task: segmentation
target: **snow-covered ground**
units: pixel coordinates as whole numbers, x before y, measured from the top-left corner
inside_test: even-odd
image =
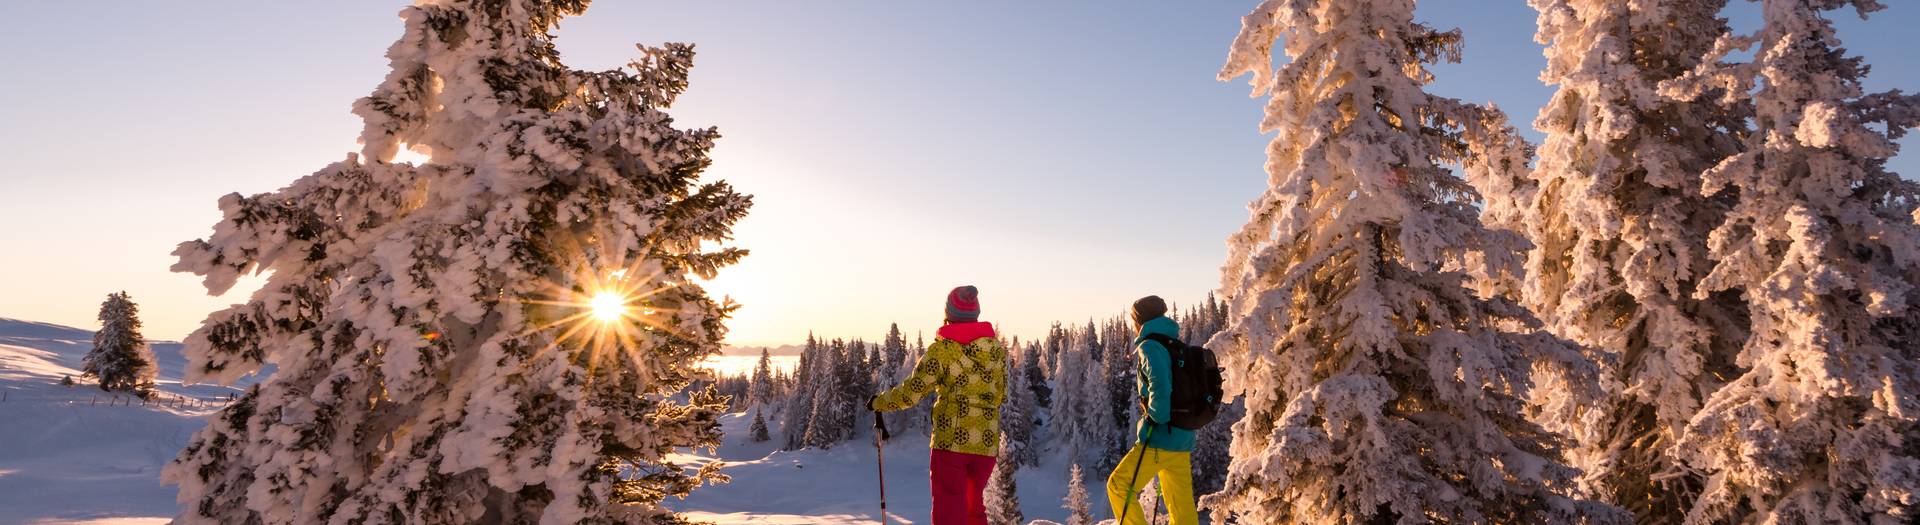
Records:
[[[177,343],[156,342],[152,345],[160,370],[159,388],[168,403],[144,405],[128,396],[111,396],[90,385],[59,386],[62,376],[80,379],[80,361],[91,347],[92,331],[0,318],[0,409],[0,523],[163,523],[175,513],[174,490],[159,483],[158,471],[186,442],[233,389],[208,386],[182,387],[178,380],[184,361]]]
[[[684,502],[669,500],[669,506],[688,512],[691,518],[722,523],[853,524],[880,523],[878,463],[870,431],[863,431],[862,437],[827,450],[777,451],[777,442],[751,443],[746,430],[751,421],[751,414],[731,414],[721,420],[726,436],[717,454],[684,455],[676,459],[696,466],[717,459],[726,463],[725,472],[734,478],[731,483],[698,489]],[[929,456],[928,437],[919,431],[893,435],[885,451],[888,523],[930,524]],[[1067,512],[1060,506],[1066,492],[1069,466],[1058,455],[1049,455],[1040,466],[1023,468],[1015,476],[1022,511],[1027,520],[1045,519],[1064,522]],[[1084,473],[1095,516],[1105,516],[1104,473]]]
[[[91,330],[0,318],[0,423],[0,524],[142,524],[167,522],[178,510],[174,488],[160,484],[158,473],[234,388],[178,384],[184,362],[177,343],[152,343],[160,368],[159,388],[172,403],[144,406],[123,396],[117,401],[89,384],[65,388],[57,383],[66,374],[79,379],[80,360],[91,346]],[[727,436],[718,451],[698,451],[675,458],[691,466],[723,460],[732,483],[701,488],[685,501],[669,500],[669,504],[696,519],[724,523],[820,524],[880,523],[876,453],[870,434],[827,450],[777,451],[774,443],[750,443],[746,436],[751,414],[732,414],[721,420]],[[886,450],[886,476],[890,523],[929,524],[928,439],[922,432],[896,434]],[[1041,466],[1023,469],[1015,476],[1026,519],[1066,520],[1060,504],[1066,490],[1067,465],[1051,455]],[[1103,473],[1089,472],[1087,481],[1096,516],[1104,516]]]

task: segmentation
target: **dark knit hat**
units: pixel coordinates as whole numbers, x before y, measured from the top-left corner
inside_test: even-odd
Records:
[[[1134,301],[1130,309],[1130,315],[1135,324],[1143,324],[1148,321],[1165,315],[1168,309],[1166,302],[1157,296],[1151,295]]]
[[[980,306],[978,300],[978,292],[975,286],[967,285],[954,288],[948,295],[946,303],[946,319],[958,322],[974,322],[978,320],[980,313]]]

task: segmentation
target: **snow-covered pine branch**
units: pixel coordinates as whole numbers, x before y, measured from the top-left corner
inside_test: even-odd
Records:
[[[1705,478],[1705,488],[1687,516],[1688,523],[1899,523],[1920,517],[1920,372],[1920,229],[1913,221],[1918,187],[1883,168],[1899,150],[1894,140],[1920,122],[1920,98],[1895,92],[1866,95],[1861,84],[1868,68],[1859,58],[1847,56],[1823,11],[1851,7],[1862,17],[1885,6],[1875,0],[1762,0],[1763,26],[1754,34],[1721,37],[1703,64],[1662,86],[1661,93],[1675,99],[1751,109],[1753,126],[1740,151],[1706,170],[1702,187],[1709,196],[1728,196],[1736,202],[1706,243],[1714,265],[1693,294],[1703,300],[1724,292],[1738,292],[1747,298],[1752,331],[1735,358],[1743,372],[1706,398],[1670,451]],[[1729,57],[1742,49],[1756,52],[1749,62],[1736,62]]]
[[[1624,520],[1618,509],[1571,497],[1574,470],[1560,462],[1558,437],[1521,417],[1536,375],[1587,399],[1600,399],[1597,368],[1569,344],[1529,328],[1538,323],[1512,301],[1482,299],[1467,287],[1474,256],[1516,248],[1480,225],[1476,191],[1444,165],[1462,162],[1468,169],[1521,168],[1467,157],[1470,138],[1483,145],[1494,140],[1464,135],[1491,131],[1484,109],[1426,94],[1427,62],[1458,58],[1460,33],[1438,31],[1414,22],[1412,0],[1268,0],[1245,17],[1221,78],[1251,74],[1255,94],[1270,97],[1261,130],[1278,133],[1268,148],[1269,189],[1251,204],[1251,221],[1230,240],[1221,288],[1231,313],[1229,326],[1207,345],[1222,354],[1230,395],[1243,395],[1247,413],[1235,427],[1232,464],[1223,491],[1202,500],[1207,507],[1246,523],[1353,523],[1374,521],[1469,523],[1555,523]],[[1281,39],[1290,62],[1275,70],[1274,44]]]
[[[183,523],[268,523],[669,522],[678,519],[659,501],[720,477],[711,466],[690,473],[665,459],[674,448],[717,445],[719,404],[710,395],[672,396],[693,381],[698,361],[717,352],[731,306],[714,301],[694,282],[745,255],[744,250],[702,248],[724,240],[751,203],[724,183],[698,182],[717,134],[711,129],[678,130],[664,110],[685,87],[692,46],[641,47],[644,57],[626,70],[591,72],[565,68],[549,34],[559,19],[585,10],[586,1],[450,0],[405,8],[405,34],[386,52],[393,71],[354,111],[364,119],[364,150],[272,193],[221,198],[224,217],[209,238],[181,244],[175,270],[203,275],[210,292],[225,292],[243,272],[270,272],[266,284],[244,304],[213,314],[186,342],[189,380],[229,382],[270,362],[279,370],[213,419],[162,474],[180,489]],[[616,319],[596,320],[582,308],[599,287],[620,294],[627,311]],[[423,166],[388,162],[403,145],[432,155]]]

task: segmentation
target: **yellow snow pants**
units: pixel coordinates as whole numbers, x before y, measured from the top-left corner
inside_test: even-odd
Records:
[[[1179,452],[1147,447],[1143,444],[1136,444],[1123,458],[1108,478],[1107,493],[1113,512],[1121,521],[1121,525],[1146,525],[1143,510],[1137,500],[1137,493],[1157,476],[1163,502],[1171,518],[1171,525],[1199,525],[1192,488],[1190,452]],[[1123,505],[1132,500],[1124,517],[1119,516]],[[1139,475],[1129,487],[1129,479],[1133,477],[1137,464]]]

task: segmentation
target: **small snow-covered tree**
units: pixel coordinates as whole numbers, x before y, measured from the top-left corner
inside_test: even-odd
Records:
[[[1474,259],[1510,256],[1520,243],[1480,226],[1474,189],[1444,166],[1457,163],[1470,170],[1523,168],[1468,158],[1468,130],[1478,130],[1494,111],[1427,94],[1428,62],[1458,59],[1460,33],[1438,31],[1413,21],[1414,2],[1406,0],[1267,0],[1245,17],[1221,79],[1252,73],[1255,95],[1270,95],[1261,130],[1278,133],[1268,148],[1269,189],[1251,204],[1250,222],[1230,239],[1221,290],[1233,314],[1229,326],[1208,344],[1222,357],[1230,396],[1243,396],[1247,413],[1234,428],[1233,460],[1223,491],[1202,500],[1215,514],[1246,523],[1554,523],[1623,518],[1614,508],[1569,497],[1574,470],[1560,462],[1557,437],[1521,417],[1536,373],[1582,399],[1600,399],[1596,367],[1569,344],[1530,328],[1538,322],[1510,300],[1482,299],[1467,287]],[[1275,70],[1273,47],[1282,38],[1290,62]]]
[[[141,332],[142,324],[138,317],[138,307],[125,291],[110,294],[102,304],[97,316],[103,327],[94,334],[94,346],[83,358],[82,371],[84,377],[97,378],[99,387],[104,391],[133,393],[144,398],[152,392],[157,371],[154,357]]]
[[[1569,459],[1584,471],[1586,489],[1633,512],[1639,522],[1677,521],[1701,488],[1702,479],[1668,455],[1704,398],[1737,373],[1732,360],[1746,334],[1745,306],[1737,293],[1723,292],[1694,297],[1711,266],[1706,239],[1733,202],[1731,193],[1710,197],[1702,193],[1700,173],[1741,149],[1736,139],[1752,109],[1744,101],[1726,106],[1658,96],[1659,84],[1692,70],[1729,28],[1719,14],[1726,0],[1658,0],[1635,3],[1583,0],[1531,0],[1541,14],[1538,40],[1547,45],[1548,67],[1541,77],[1559,90],[1534,123],[1547,137],[1530,186],[1482,186],[1493,209],[1519,209],[1527,236],[1537,246],[1529,255],[1525,301],[1555,334],[1609,355],[1618,364],[1610,374],[1626,388],[1614,400],[1593,410],[1578,406],[1546,415],[1579,442]]]
[[[1020,466],[1013,456],[1013,447],[1006,433],[1001,433],[997,460],[983,495],[988,523],[995,525],[1021,525],[1024,519],[1020,507],[1015,480],[1015,475]]]
[[[1706,171],[1703,186],[1708,195],[1732,194],[1737,201],[1706,243],[1714,265],[1693,293],[1698,300],[1726,290],[1742,292],[1748,301],[1751,332],[1735,359],[1745,371],[1708,396],[1671,450],[1704,476],[1705,487],[1686,518],[1688,523],[1910,523],[1920,519],[1920,348],[1920,230],[1914,221],[1920,188],[1884,168],[1899,149],[1894,140],[1920,122],[1920,97],[1895,92],[1866,94],[1862,85],[1867,68],[1860,58],[1847,56],[1825,11],[1850,7],[1862,16],[1885,7],[1875,0],[1763,0],[1763,23],[1757,33],[1722,38],[1706,61],[1686,75],[1663,84],[1663,93],[1681,101],[1701,100],[1735,108],[1753,105],[1753,131],[1745,136],[1745,149]],[[1731,58],[1739,50],[1754,50],[1750,62]]]
[[[1090,506],[1090,502],[1081,467],[1076,463],[1071,466],[1068,490],[1064,499],[1064,507],[1069,513],[1066,525],[1093,525],[1094,521]]]
[[[751,440],[756,443],[769,441],[771,438],[767,425],[763,416],[761,408],[756,407],[754,410],[754,417],[749,430]]]
[[[180,244],[174,270],[203,275],[208,291],[222,294],[247,272],[271,274],[248,302],[213,314],[186,340],[187,380],[228,383],[271,362],[278,370],[211,419],[161,475],[180,487],[181,523],[656,523],[681,521],[659,502],[721,477],[716,466],[688,470],[666,459],[678,448],[718,446],[721,404],[709,390],[683,395],[703,359],[718,352],[731,306],[710,299],[699,283],[746,254],[737,248],[717,248],[751,203],[722,182],[700,182],[716,132],[678,129],[664,111],[685,88],[693,50],[683,43],[644,48],[628,70],[580,71],[563,65],[550,34],[561,18],[583,12],[585,1],[447,0],[404,8],[404,35],[387,50],[391,72],[354,110],[364,121],[363,150],[271,193],[221,198],[223,217],[209,238]],[[402,146],[430,155],[421,165],[391,163]]]

